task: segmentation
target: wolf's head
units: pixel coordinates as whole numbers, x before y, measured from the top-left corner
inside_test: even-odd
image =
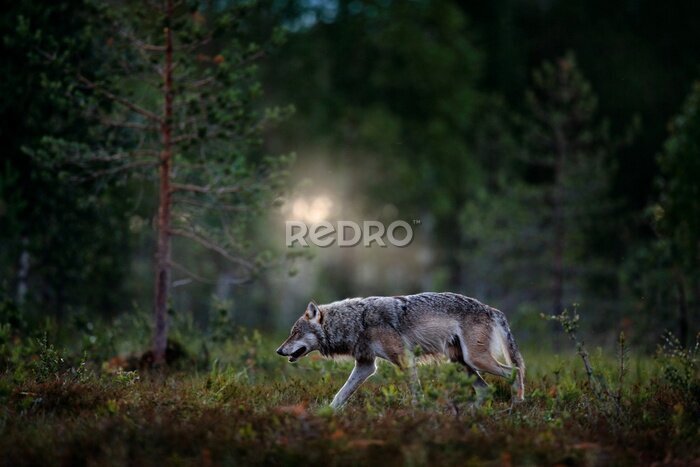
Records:
[[[322,334],[322,329],[321,324],[323,317],[322,312],[314,302],[310,302],[307,307],[304,314],[297,320],[290,331],[290,335],[281,345],[276,351],[280,355],[288,357],[290,363],[296,362],[300,358],[313,351],[319,349],[319,338]]]

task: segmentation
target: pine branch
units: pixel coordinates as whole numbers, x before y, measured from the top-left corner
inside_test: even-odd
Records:
[[[207,284],[215,284],[216,282],[212,280],[207,279],[191,271],[180,264],[171,260],[169,263],[173,268],[179,271],[193,279],[199,282]]]
[[[175,229],[170,229],[169,233],[173,235],[191,239],[206,248],[217,253],[230,262],[242,266],[247,269],[252,271],[254,268],[251,263],[241,258],[235,257],[222,246],[207,238],[191,230]]]
[[[216,81],[215,77],[211,76],[206,78],[205,78],[185,83],[182,85],[193,89],[198,89],[200,88],[216,82]]]
[[[243,206],[232,205],[228,204],[224,204],[217,202],[214,204],[207,204],[190,199],[186,198],[178,198],[173,202],[196,207],[202,209],[214,209],[225,212],[243,212],[250,211],[250,208]]]
[[[154,160],[140,160],[125,164],[116,167],[112,167],[105,169],[91,171],[88,176],[82,177],[76,177],[74,181],[80,182],[99,178],[104,176],[113,175],[122,172],[144,167],[155,166],[158,162]]]
[[[210,193],[218,195],[239,192],[242,188],[239,186],[216,187],[193,185],[195,184],[185,184],[171,183],[171,192],[184,191],[199,193],[203,193],[205,194]]]
[[[142,107],[135,104],[128,100],[118,96],[100,86],[96,83],[90,80],[80,73],[78,73],[77,78],[83,83],[91,89],[103,95],[110,100],[114,101],[139,114],[140,114],[149,119],[161,123],[163,119],[158,115]]]
[[[186,275],[190,278],[196,281],[203,283],[212,285],[217,284],[218,280],[213,280],[205,278],[195,273],[176,262],[170,261],[170,265],[175,269],[181,272]],[[236,278],[228,277],[224,282],[235,285],[241,285],[250,282],[251,278],[249,276],[244,278]]]
[[[144,163],[143,166],[156,163],[155,158],[142,158],[134,159],[135,152],[127,152],[123,153],[118,153],[110,155],[103,155],[85,156],[79,159],[76,158],[65,161],[66,165],[73,165],[88,170],[96,164],[103,163],[124,162],[122,161],[132,160],[136,163]],[[158,153],[154,152],[148,151],[150,155],[154,156]],[[131,164],[127,164],[127,168],[136,168],[131,166]],[[108,169],[119,169],[116,167],[111,167]],[[101,173],[105,175],[109,173]]]
[[[180,51],[186,51],[190,52],[202,47],[210,43],[213,37],[211,34],[199,41],[192,43],[187,44],[183,44],[175,48],[175,50]]]
[[[100,123],[106,126],[121,128],[132,129],[147,131],[158,131],[159,129],[158,125],[148,125],[132,122],[122,122],[103,119],[105,120],[100,120]]]

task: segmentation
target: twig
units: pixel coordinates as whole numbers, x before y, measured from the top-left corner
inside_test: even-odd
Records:
[[[100,120],[101,124],[108,126],[120,128],[124,128],[141,130],[150,131],[158,131],[159,127],[156,125],[148,125],[132,122],[121,122],[110,120]]]
[[[77,180],[82,181],[94,179],[107,175],[112,175],[120,172],[142,167],[154,166],[158,163],[155,161],[142,160],[106,169],[90,172],[89,176],[83,177],[82,178],[78,177]]]
[[[208,204],[196,201],[192,199],[184,198],[177,198],[174,202],[199,208],[216,210],[220,211],[229,212],[243,212],[250,211],[250,208],[245,207],[219,203],[219,202]]]
[[[173,268],[185,274],[191,278],[199,282],[209,284],[215,284],[215,281],[210,280],[203,277],[193,272],[186,268],[182,265],[171,260],[169,263]]]
[[[241,190],[241,186],[216,187],[193,185],[195,184],[185,184],[171,183],[171,191],[175,192],[178,191],[186,191],[200,193],[212,193],[217,195],[238,192]]]
[[[103,95],[109,99],[122,105],[137,113],[142,115],[147,118],[160,123],[162,122],[162,118],[158,115],[123,98],[116,95],[100,86],[96,83],[90,80],[80,73],[77,73],[77,79],[90,88]]]
[[[235,257],[228,252],[225,248],[209,239],[192,231],[177,229],[170,229],[169,232],[174,235],[191,239],[208,249],[217,253],[229,261],[233,263],[241,265],[249,270],[253,270],[254,268],[252,264],[244,259]]]

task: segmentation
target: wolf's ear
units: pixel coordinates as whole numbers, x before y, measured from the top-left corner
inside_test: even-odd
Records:
[[[306,311],[306,316],[309,321],[316,322],[320,323],[322,316],[321,312],[317,305],[312,301],[308,305]]]

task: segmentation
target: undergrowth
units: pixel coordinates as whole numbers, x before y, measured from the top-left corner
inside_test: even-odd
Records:
[[[682,465],[700,460],[700,385],[698,345],[685,349],[671,336],[665,336],[655,357],[642,357],[629,351],[622,337],[616,349],[587,349],[576,335],[575,314],[557,317],[574,341],[575,351],[558,355],[523,349],[528,368],[525,402],[511,407],[509,381],[486,377],[492,388],[483,402],[477,405],[467,374],[454,364],[419,366],[422,391],[414,403],[409,377],[387,364],[381,364],[378,371],[337,414],[326,406],[352,369],[352,361],[326,361],[313,354],[292,366],[273,352],[279,340],[256,332],[240,331],[210,339],[186,328],[173,333],[187,342],[188,357],[180,365],[166,371],[129,371],[109,366],[109,355],[92,356],[83,349],[59,347],[51,342],[49,332],[31,336],[3,326],[0,343],[2,370],[0,379],[0,463],[6,465],[298,465],[578,465],[643,465],[657,462]],[[102,339],[94,327],[89,332]]]

